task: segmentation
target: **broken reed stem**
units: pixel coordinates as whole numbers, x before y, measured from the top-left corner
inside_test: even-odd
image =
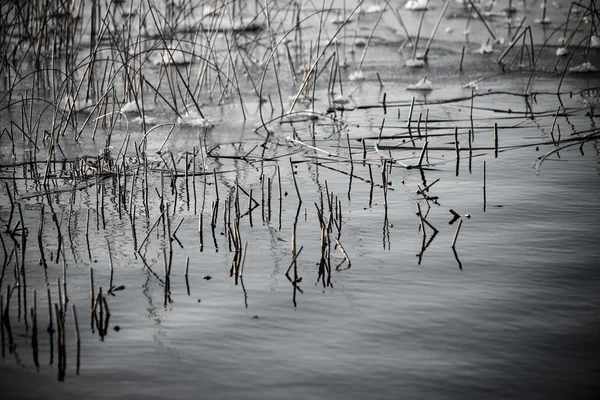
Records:
[[[185,268],[184,276],[187,278],[188,277],[189,263],[189,257],[186,257]]]
[[[497,123],[494,123],[494,140],[495,158],[499,157],[498,156],[498,127]]]
[[[454,248],[457,240],[460,229],[462,225],[463,219],[459,220],[459,223],[455,232],[455,235],[454,235],[451,247]]]
[[[421,152],[419,158],[417,166],[419,169],[422,165],[422,163],[427,150],[428,145],[428,141],[425,141]]]
[[[409,127],[410,129],[411,124],[411,120],[412,118],[414,105],[415,99],[414,95],[411,100],[411,102],[408,119],[407,123],[407,127]]]
[[[353,160],[351,148],[349,134],[347,133],[346,135],[348,151],[349,158],[351,166],[351,173],[352,175],[353,165]]]
[[[455,137],[455,150],[457,161],[460,157],[459,150],[458,131],[458,127],[455,126],[454,139]]]
[[[460,60],[459,70],[462,71],[463,71],[463,64],[465,52],[465,46],[463,46]]]
[[[344,256],[348,264],[348,268],[350,268],[351,264],[351,261],[347,253],[337,238],[334,239],[343,256]]]
[[[431,34],[423,54],[423,58],[426,59],[431,45],[435,35],[438,29],[444,15],[447,10],[448,6],[449,6],[450,0],[446,0],[446,2],[443,7],[442,11],[441,11],[434,27]]]
[[[293,163],[291,157],[289,159],[292,175],[296,192],[300,203],[302,203],[302,201],[296,178]]]

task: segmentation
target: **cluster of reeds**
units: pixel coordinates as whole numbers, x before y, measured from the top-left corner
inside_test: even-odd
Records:
[[[17,314],[16,318],[19,323],[23,320],[26,332],[30,337],[33,362],[36,368],[40,369],[39,350],[40,334],[38,308],[37,290],[33,289],[33,304],[29,309],[20,295],[22,290],[24,300],[27,287],[17,283],[15,286],[7,285],[4,293],[0,292],[0,312],[1,352],[3,359],[7,353],[16,353],[16,345],[11,322],[11,303],[15,290],[17,291]],[[47,320],[48,324],[46,330],[49,342],[49,364],[53,366],[55,358],[54,346],[56,345],[58,380],[65,380],[67,364],[66,343],[66,328],[68,299],[64,290],[66,286],[61,290],[61,283],[59,278],[57,287],[58,293],[57,302],[52,303],[51,290],[49,286],[47,290],[48,314]],[[81,344],[79,327],[75,304],[71,305],[76,347],[76,373],[79,374]],[[105,299],[103,299],[106,316],[106,328],[108,325],[108,307]],[[91,314],[93,318],[97,315],[93,309]],[[102,305],[99,312],[102,319]],[[31,327],[28,322],[28,315],[31,322]],[[56,334],[56,343],[53,341]],[[102,298],[100,292],[98,299]]]

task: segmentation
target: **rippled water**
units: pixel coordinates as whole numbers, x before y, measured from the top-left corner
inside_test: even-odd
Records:
[[[365,60],[365,72],[378,70],[385,87],[370,73],[364,82],[345,82],[359,108],[312,122],[275,125],[273,136],[253,129],[261,124],[254,105],[244,123],[235,105],[206,107],[212,118],[223,120],[206,135],[207,149],[214,149],[206,170],[217,170],[220,209],[214,240],[209,227],[211,202],[216,198],[213,176],[208,175],[203,209],[204,176],[188,177],[189,200],[183,176],[177,179],[175,195],[170,190],[168,174],[163,177],[173,227],[183,218],[174,240],[170,295],[165,298],[163,252],[169,248],[161,228],[151,234],[138,255],[134,252],[129,216],[119,212],[115,179],[103,180],[105,227],[96,211],[97,185],[73,193],[65,181],[66,192],[40,196],[40,183],[24,176],[23,167],[15,166],[16,192],[29,233],[25,261],[28,307],[32,305],[34,289],[38,295],[39,369],[33,363],[31,319],[27,325],[15,292],[11,298],[10,319],[15,346],[11,353],[7,342],[0,364],[0,380],[5,398],[251,398],[262,399],[299,398],[508,398],[590,397],[597,391],[600,321],[598,224],[600,209],[598,138],[568,147],[569,139],[594,132],[597,118],[576,93],[597,83],[597,74],[566,77],[563,96],[541,93],[529,104],[520,96],[529,76],[526,72],[510,73],[482,81],[474,101],[472,154],[467,150],[471,92],[461,87],[476,76],[488,76],[496,58],[469,57],[462,75],[455,70],[464,43],[458,35],[433,48],[427,71],[401,68],[401,55],[390,56],[391,44],[376,43]],[[249,242],[242,279],[237,286],[229,273],[232,258],[223,224],[224,198],[235,193],[235,180],[261,202],[261,174],[273,180],[270,219],[263,220],[260,207],[254,210],[252,227],[247,215],[240,220],[241,239]],[[57,302],[57,279],[63,279],[63,261],[56,262],[57,233],[50,209],[62,220],[69,304],[76,304],[81,334],[79,369],[71,308],[66,317],[66,380],[58,381],[56,335],[47,334],[47,287]],[[343,223],[340,239],[353,264],[332,272],[330,288],[317,279],[321,236],[315,207],[327,187],[341,202]],[[138,245],[159,216],[162,159],[157,153],[169,129],[157,129],[148,140],[150,191],[146,216],[140,174],[133,195]],[[386,222],[379,156],[374,147],[385,117],[380,144],[403,164],[416,165],[423,144],[415,128],[418,115],[429,113],[429,168],[422,171],[394,165],[389,176]],[[89,269],[93,268],[96,288],[109,286],[108,240],[114,264],[114,285],[126,287],[106,297],[111,316],[105,338],[90,328]],[[176,160],[200,144],[197,128],[177,126],[165,144]],[[285,275],[290,264],[293,224],[297,218],[296,243],[304,248],[298,260],[299,289],[296,293]],[[105,142],[86,138],[80,143],[62,142],[66,155],[97,154]],[[6,134],[0,139],[2,174],[13,195],[11,144]],[[360,139],[365,139],[375,184],[371,190],[368,166],[355,160],[350,181],[346,133],[356,160],[363,156]],[[424,252],[416,209],[417,201],[439,232],[433,238],[430,227]],[[111,140],[117,149],[127,137],[139,144],[142,133],[119,122]],[[43,243],[48,269],[42,268],[36,239],[41,203],[45,204]],[[532,89],[542,92],[555,92],[558,77],[540,72]],[[426,71],[436,88],[426,95],[404,90],[422,76]],[[0,191],[0,220],[4,227],[12,212],[5,188]],[[5,260],[0,286],[14,285],[14,259]],[[563,143],[554,146],[549,134],[558,105],[563,112],[557,119]],[[430,209],[416,190],[437,180],[428,194],[440,198]],[[341,156],[343,161],[286,141],[292,134],[304,143]],[[248,161],[233,158],[264,144],[268,160],[260,161],[260,146]],[[413,95],[416,99],[412,123],[413,147],[405,125]],[[451,246],[458,222],[450,223],[453,209],[463,217],[454,252]],[[288,158],[292,157],[303,204],[299,207]],[[459,128],[460,160],[457,173],[453,127]],[[493,122],[499,123],[499,155],[494,157]],[[324,87],[317,95],[319,109],[329,106]],[[198,234],[198,214],[204,214],[203,249]],[[278,203],[277,165],[281,172],[283,199]],[[333,267],[345,259],[337,249],[331,251]],[[538,15],[537,2],[529,2],[528,19]],[[9,252],[14,246],[13,238],[1,233]],[[559,148],[537,167],[536,159]],[[187,283],[183,273],[187,256],[190,260]],[[486,191],[482,191],[484,160],[486,165]],[[387,94],[387,114],[381,106],[383,93]],[[89,253],[85,232],[89,212]],[[242,208],[248,207],[248,198],[240,195]],[[412,27],[419,23],[404,12]],[[131,196],[131,174],[125,194]],[[551,17],[557,19],[562,11],[553,10]],[[430,28],[437,16],[427,17]],[[164,120],[174,118],[162,110]],[[13,120],[5,112],[0,120]]]

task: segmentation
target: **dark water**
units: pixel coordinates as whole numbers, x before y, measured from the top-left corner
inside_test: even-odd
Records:
[[[32,306],[34,289],[38,295],[39,368],[33,363],[31,318],[27,326],[14,291],[9,314],[15,345],[10,353],[7,340],[0,367],[2,398],[254,398],[258,399],[437,398],[588,398],[597,392],[600,321],[598,224],[600,212],[598,139],[583,140],[584,135],[595,133],[597,117],[576,93],[597,83],[597,74],[566,76],[562,96],[541,93],[527,104],[521,95],[529,72],[508,73],[479,82],[473,113],[475,133],[469,155],[468,138],[471,91],[461,86],[477,77],[490,76],[498,53],[468,57],[462,75],[455,70],[464,39],[455,32],[465,21],[448,20],[455,29],[448,46],[434,46],[427,70],[402,68],[396,44],[377,43],[365,60],[366,81],[344,81],[359,108],[311,122],[273,125],[273,135],[253,131],[260,123],[255,104],[244,123],[235,105],[206,107],[211,117],[222,121],[206,135],[207,149],[215,148],[206,171],[216,170],[221,207],[213,240],[209,224],[211,203],[216,197],[213,176],[188,178],[189,197],[183,177],[178,177],[175,194],[171,193],[167,174],[163,177],[173,227],[183,218],[174,242],[170,294],[165,300],[163,254],[169,245],[161,230],[152,233],[138,254],[134,252],[129,217],[119,211],[115,179],[103,180],[105,228],[96,209],[96,185],[71,193],[68,179],[55,185],[66,192],[37,196],[43,188],[33,179],[18,179],[15,187],[29,233],[25,260],[28,308]],[[235,180],[261,202],[261,174],[272,179],[271,219],[261,217],[261,206],[254,210],[252,227],[247,216],[240,220],[240,235],[249,243],[242,280],[238,284],[228,275],[232,259],[223,223],[224,198],[235,193]],[[52,339],[45,329],[48,323],[46,288],[57,302],[57,279],[63,279],[63,261],[56,262],[57,232],[49,206],[62,221],[69,303],[77,306],[81,336],[79,371],[71,307],[65,316],[67,365],[64,381],[58,381],[56,334]],[[315,203],[319,204],[326,188],[340,200],[343,218],[340,240],[353,264],[332,272],[332,287],[324,287],[318,277],[321,238]],[[133,192],[138,245],[159,216],[162,159],[157,153],[169,131],[159,127],[148,140],[150,191],[146,216],[140,174]],[[106,297],[111,314],[105,338],[90,328],[89,269],[93,267],[96,287],[109,285],[108,240],[114,264],[114,285],[126,287]],[[383,118],[382,153],[405,164],[416,165],[423,143],[415,129],[418,116],[428,112],[429,169],[406,169],[395,163],[388,177],[387,217],[385,221],[380,155],[375,148]],[[165,145],[177,160],[193,146],[200,147],[199,128],[177,126]],[[293,224],[297,218],[296,243],[304,249],[298,258],[299,292],[284,276],[290,264]],[[81,143],[62,142],[66,155],[97,155],[105,139],[92,141],[87,134]],[[2,176],[12,190],[12,146],[6,135],[0,139]],[[111,140],[116,149],[127,139],[140,143],[142,132],[119,122]],[[355,159],[361,159],[364,137],[375,183],[372,193],[368,166],[355,160],[350,181],[346,133]],[[535,75],[533,90],[554,93],[558,77],[546,71]],[[45,204],[43,245],[49,268],[42,268],[36,238],[41,203]],[[416,202],[439,232],[433,238],[430,227],[423,252]],[[405,90],[422,77],[425,71],[436,89],[425,94]],[[6,286],[14,284],[14,257],[4,263],[1,285],[4,298]],[[6,189],[0,191],[0,219],[4,226],[12,214]],[[555,146],[549,134],[557,107],[562,104],[558,123],[562,141]],[[225,157],[243,154],[264,143],[264,161],[256,149],[250,162]],[[439,179],[428,192],[440,203],[425,202],[416,190]],[[463,217],[454,252],[451,246],[458,222],[451,223],[451,208]],[[303,203],[299,207],[288,158],[292,156]],[[285,140],[289,136],[336,155],[331,157]],[[413,147],[406,125],[412,96],[416,96],[412,122]],[[318,89],[316,109],[328,108],[326,88]],[[459,128],[460,158],[457,171],[453,127]],[[499,155],[494,157],[493,122],[499,125]],[[203,250],[199,247],[198,214],[204,215]],[[429,33],[441,3],[434,2],[435,9],[423,29]],[[529,19],[539,15],[538,2],[527,2]],[[343,262],[342,252],[332,247],[332,266]],[[277,165],[280,171],[284,198],[278,203]],[[403,10],[410,27],[418,26],[418,18]],[[85,235],[87,210],[90,214],[89,253]],[[166,122],[175,118],[166,111],[154,112]],[[2,232],[8,251],[14,247],[13,238]],[[188,283],[183,275],[186,257],[190,258]],[[564,9],[552,9],[551,18],[558,20]],[[381,106],[383,93],[387,93],[387,115]],[[486,191],[482,191],[484,160],[486,165]],[[381,87],[372,71],[377,69],[385,86]],[[248,208],[248,198],[241,195],[241,208]],[[133,177],[126,177],[129,197]],[[22,167],[16,167],[15,176],[24,176]]]

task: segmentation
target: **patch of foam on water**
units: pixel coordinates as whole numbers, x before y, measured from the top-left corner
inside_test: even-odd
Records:
[[[556,51],[556,56],[563,56],[567,54],[568,52],[567,48],[563,47],[558,47]]]
[[[578,73],[583,73],[596,72],[599,70],[589,62],[584,62],[584,63],[574,67],[569,68],[569,72]]]
[[[487,43],[482,43],[479,49],[478,49],[473,53],[480,54],[485,54],[492,53],[493,51],[493,44],[489,42],[485,42]]]
[[[600,36],[594,35],[593,35],[590,40],[590,47],[595,48],[600,48]]]

